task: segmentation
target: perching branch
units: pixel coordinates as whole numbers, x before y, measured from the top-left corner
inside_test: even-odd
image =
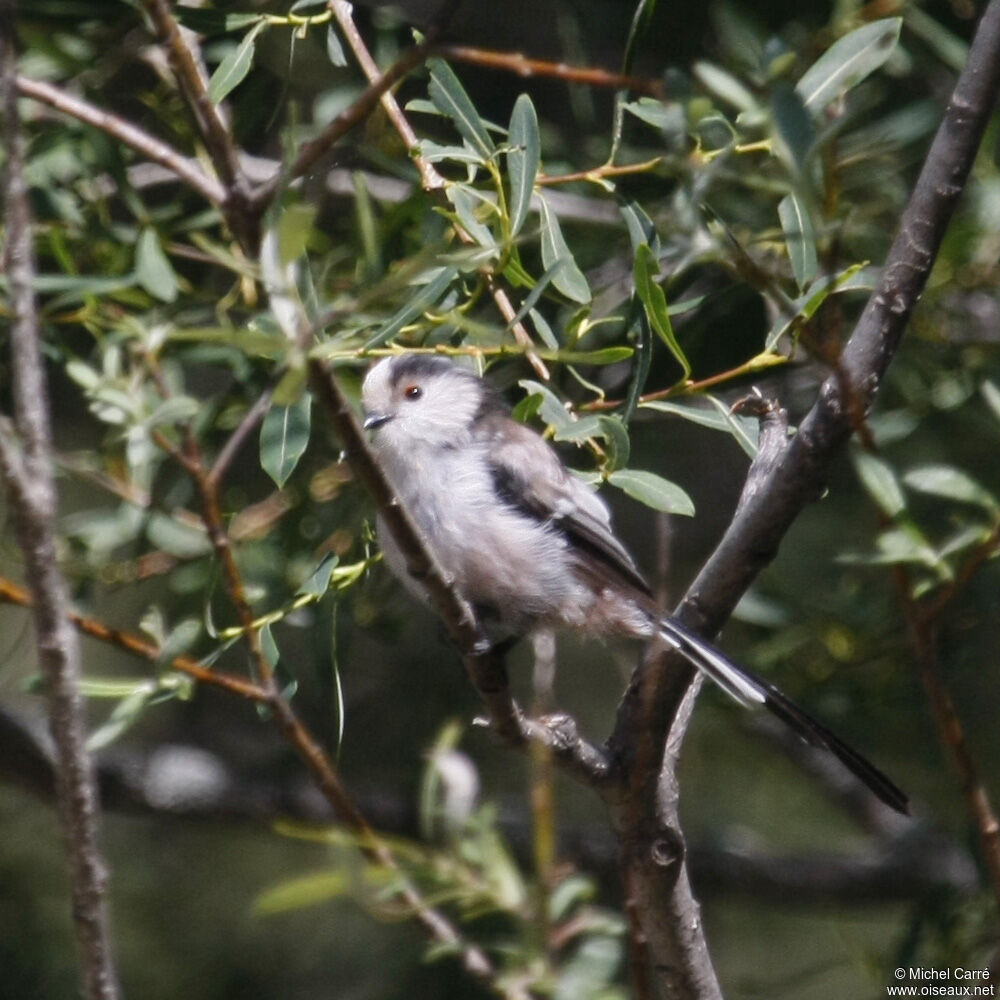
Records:
[[[85,746],[84,706],[79,691],[80,657],[78,640],[66,617],[67,589],[58,567],[53,526],[57,503],[53,480],[47,382],[44,374],[34,290],[35,270],[22,137],[17,107],[16,50],[13,0],[0,3],[0,62],[3,97],[3,138],[6,161],[3,192],[5,234],[4,263],[9,290],[11,314],[10,336],[15,410],[15,425],[4,419],[0,428],[0,468],[28,578],[35,595],[35,624],[39,663],[47,685],[50,729],[55,746],[57,797],[69,863],[73,919],[85,995],[90,1000],[115,1000],[118,995],[117,976],[113,960],[106,905],[107,872],[98,842],[97,802],[91,761]]]
[[[976,154],[1000,85],[1000,0],[991,0],[983,15],[970,52],[901,222],[876,289],[843,351],[837,371],[823,385],[820,396],[790,443],[775,447],[765,463],[754,463],[733,522],[676,611],[679,619],[710,636],[718,631],[754,577],[772,560],[783,537],[805,505],[819,496],[834,458],[845,446],[857,418],[868,411],[925,283]],[[615,749],[625,762],[649,744],[667,747],[660,788],[636,787],[628,789],[616,815],[635,824],[623,833],[640,841],[624,858],[637,883],[660,889],[647,895],[645,919],[649,928],[697,925],[698,909],[686,893],[687,882],[671,767],[686,727],[693,678],[691,670],[665,654],[637,670],[619,713],[614,740]],[[719,996],[702,934],[661,936],[650,930],[651,958],[666,996],[700,998]]]

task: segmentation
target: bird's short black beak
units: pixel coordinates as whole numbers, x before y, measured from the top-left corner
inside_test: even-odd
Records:
[[[392,419],[391,415],[374,413],[366,413],[364,419],[363,424],[364,430],[373,430],[387,423]]]

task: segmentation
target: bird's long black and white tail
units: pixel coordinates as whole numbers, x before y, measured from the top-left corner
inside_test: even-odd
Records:
[[[776,688],[726,657],[723,653],[672,618],[664,618],[657,623],[664,639],[673,646],[692,664],[736,700],[748,707],[763,706],[808,743],[825,749],[831,753],[881,800],[899,813],[909,814],[908,798],[885,774],[791,701]]]

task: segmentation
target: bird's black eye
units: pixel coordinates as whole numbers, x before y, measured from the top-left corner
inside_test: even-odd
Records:
[[[423,392],[420,386],[416,385],[410,385],[404,389],[404,396],[410,400],[415,400],[421,397]]]

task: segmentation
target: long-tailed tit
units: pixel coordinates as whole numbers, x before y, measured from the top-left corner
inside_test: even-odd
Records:
[[[372,445],[390,481],[441,566],[490,632],[519,637],[539,627],[571,629],[599,639],[620,636],[642,639],[661,637],[741,704],[766,708],[804,739],[831,752],[887,805],[907,813],[907,797],[885,775],[770,685],[736,663],[675,620],[662,614],[626,549],[613,534],[608,509],[595,492],[567,470],[553,448],[534,431],[511,418],[499,395],[487,383],[442,357],[403,354],[382,360],[369,371],[363,386],[364,426],[372,432]],[[389,567],[412,593],[425,600],[422,584],[408,573],[404,558],[390,533],[379,523],[379,539]]]

